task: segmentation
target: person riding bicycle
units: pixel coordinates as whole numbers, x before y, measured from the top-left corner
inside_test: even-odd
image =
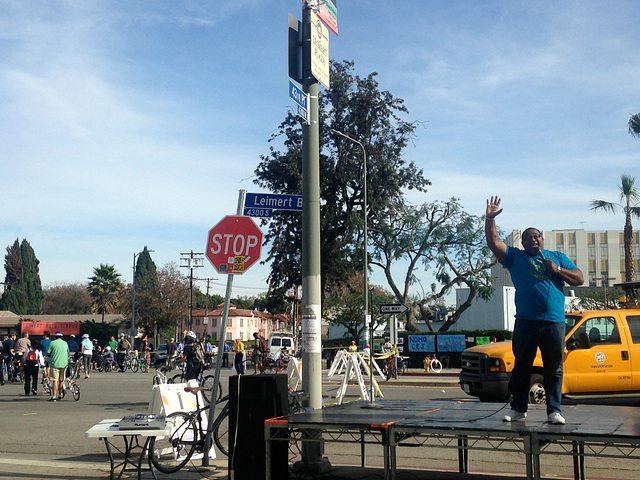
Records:
[[[254,370],[254,374],[257,374],[259,367],[262,372],[264,365],[265,357],[268,351],[265,339],[257,332],[254,332],[253,335],[255,341],[253,347]]]
[[[186,358],[187,380],[198,379],[204,367],[204,350],[202,345],[197,339],[195,332],[191,331],[187,331],[184,340],[184,354]]]
[[[131,345],[127,339],[124,333],[120,333],[119,338],[116,349],[117,353],[117,361],[120,373],[125,371],[124,361],[126,356],[131,349]]]
[[[111,349],[111,346],[107,345],[104,350],[104,352],[102,355],[102,357],[110,367],[107,368],[113,369],[114,361],[114,355]]]
[[[12,333],[12,334],[4,339],[2,347],[2,362],[0,362],[0,368],[6,368],[7,378],[8,381],[13,381],[13,375],[11,371],[11,364],[13,356],[16,337],[16,333]],[[0,382],[3,386],[5,382],[4,377],[0,377],[1,382]]]

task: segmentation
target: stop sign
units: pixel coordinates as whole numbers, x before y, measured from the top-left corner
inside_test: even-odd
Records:
[[[241,216],[226,216],[209,231],[206,250],[206,255],[218,273],[241,274],[260,259],[262,241],[263,237],[262,233],[251,217]]]

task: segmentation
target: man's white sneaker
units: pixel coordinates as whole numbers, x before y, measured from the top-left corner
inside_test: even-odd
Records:
[[[519,412],[512,409],[513,410],[510,410],[508,414],[507,414],[503,417],[503,421],[510,422],[522,420],[527,416],[527,412]]]
[[[548,415],[548,422],[554,424],[562,425],[566,423],[564,417],[559,413],[555,412]]]

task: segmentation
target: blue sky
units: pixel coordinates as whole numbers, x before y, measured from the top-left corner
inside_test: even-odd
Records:
[[[85,282],[99,263],[114,264],[125,280],[131,281],[133,255],[147,245],[157,266],[179,261],[181,252],[204,252],[207,231],[225,215],[235,213],[239,188],[254,192],[253,173],[261,155],[269,151],[268,139],[294,103],[288,98],[286,37],[287,13],[301,18],[301,0],[121,1],[58,1],[0,0],[0,167],[4,208],[0,217],[0,248],[26,238],[36,250],[43,284]],[[416,162],[434,184],[427,194],[409,196],[416,203],[459,197],[468,212],[483,215],[486,197],[497,193],[504,200],[499,225],[504,231],[535,225],[544,228],[622,229],[623,217],[589,211],[591,199],[617,200],[620,174],[639,175],[640,142],[626,133],[629,116],[640,111],[640,50],[637,43],[640,12],[635,1],[354,1],[338,1],[339,36],[330,35],[330,58],[354,61],[357,75],[378,72],[379,87],[404,100],[410,113],[404,119],[421,123],[405,157]],[[268,267],[256,266],[234,281],[234,295],[255,295],[264,289]],[[211,292],[223,294],[225,281],[206,261],[197,276],[219,278]],[[375,272],[372,281],[383,285]]]

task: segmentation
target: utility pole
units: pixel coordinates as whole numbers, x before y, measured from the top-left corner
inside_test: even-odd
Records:
[[[615,280],[615,277],[599,277],[593,279],[597,281],[602,281],[602,283],[604,294],[604,306],[606,310],[608,308],[607,299],[607,291],[608,281],[611,280]]]
[[[206,304],[204,320],[205,329],[205,333],[208,333],[208,320],[209,306],[209,302],[210,282],[213,280],[219,280],[216,278],[194,278],[194,280],[201,281],[206,281],[207,283],[206,296]]]
[[[194,268],[203,267],[203,259],[204,253],[194,253],[192,249],[190,252],[179,254],[183,256],[180,260],[181,260],[181,267],[186,267],[190,269],[189,279],[190,283],[189,288],[190,294],[189,305],[188,320],[186,328],[187,330],[191,330],[192,326],[193,295],[193,282],[194,278],[193,273]]]
[[[303,198],[302,225],[302,337],[303,390],[309,394],[308,407],[314,409],[322,409],[321,307],[320,193],[320,174],[318,92],[318,81],[312,74],[312,16],[318,6],[318,1],[307,2],[303,6],[302,39],[302,86],[309,99],[309,121],[303,124],[302,192]],[[305,432],[314,442],[303,442],[302,460],[298,466],[308,471],[320,473],[331,466],[322,457],[324,444],[317,441],[322,439],[321,430]]]

